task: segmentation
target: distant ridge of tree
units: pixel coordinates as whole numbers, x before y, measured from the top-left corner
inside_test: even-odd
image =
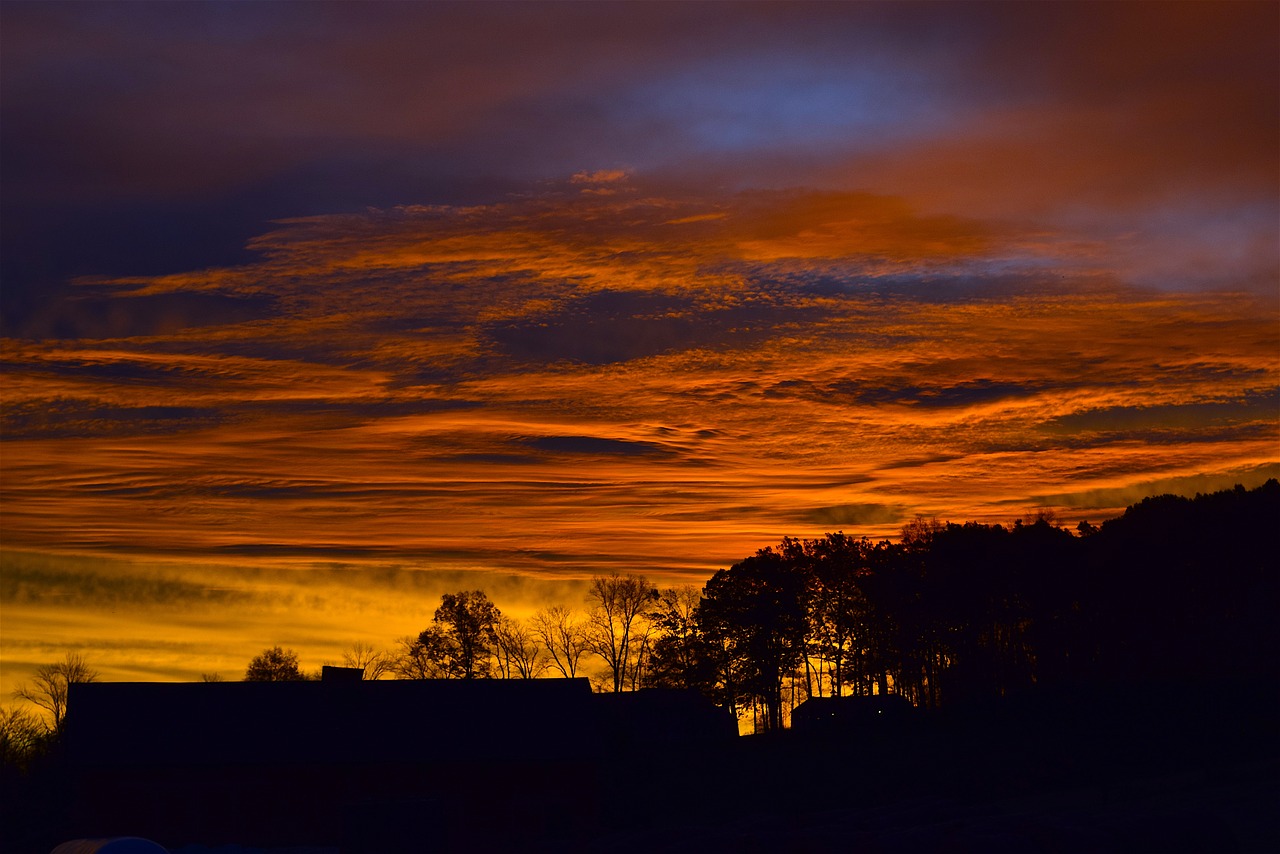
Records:
[[[1274,679],[1279,671],[1275,651],[1280,648],[1276,609],[1280,601],[1280,565],[1277,532],[1280,521],[1280,482],[1272,479],[1251,491],[1241,487],[1187,498],[1171,495],[1152,496],[1128,508],[1124,515],[1104,522],[1098,535],[1088,538],[1087,572],[1097,592],[1094,601],[1104,647],[1099,652],[1105,677],[1180,679],[1211,674],[1237,680]]]

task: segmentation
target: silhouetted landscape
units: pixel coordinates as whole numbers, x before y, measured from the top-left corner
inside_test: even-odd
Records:
[[[419,852],[1280,852],[1280,682],[1276,540],[1280,491],[1280,1],[1070,3],[704,0],[676,2],[0,0],[0,854],[339,854]]]
[[[1280,847],[1274,810],[1280,774],[1275,550],[1280,484],[1273,479],[1257,489],[1149,498],[1097,528],[1083,523],[1073,532],[1042,516],[1011,525],[909,523],[898,543],[831,534],[816,540],[785,540],[715,574],[701,591],[655,589],[639,576],[597,577],[580,642],[553,650],[556,633],[507,621],[479,590],[444,596],[431,626],[371,671],[374,656],[308,680],[283,649],[268,650],[252,662],[243,681],[103,683],[72,657],[58,670],[65,695],[28,689],[36,703],[54,698],[53,723],[33,736],[5,718],[3,780],[5,851],[46,851],[67,838],[138,835],[190,852],[230,845],[354,852],[473,850],[1266,851]],[[593,684],[575,671],[584,652],[606,665]]]

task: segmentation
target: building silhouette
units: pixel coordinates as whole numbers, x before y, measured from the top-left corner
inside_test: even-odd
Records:
[[[67,758],[72,774],[72,821],[84,836],[140,835],[171,845],[341,846],[342,851],[451,850],[477,844],[496,846],[530,840],[583,839],[609,818],[619,765],[638,755],[648,762],[717,748],[737,735],[733,719],[697,695],[678,691],[646,691],[617,695],[593,694],[587,679],[359,681],[332,667],[319,682],[91,683],[72,685],[67,718]]]

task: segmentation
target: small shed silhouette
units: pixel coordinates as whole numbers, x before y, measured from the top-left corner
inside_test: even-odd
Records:
[[[321,669],[321,682],[358,682],[364,679],[364,669],[360,667],[349,667],[329,665],[323,665]]]

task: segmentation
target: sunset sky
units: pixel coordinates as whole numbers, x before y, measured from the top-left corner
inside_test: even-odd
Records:
[[[579,604],[593,572],[642,572],[660,584],[696,582],[781,538],[836,531],[890,538],[914,515],[1004,523],[1047,507],[1065,523],[1100,522],[1147,494],[1257,485],[1280,471],[1280,4],[1184,4],[6,3],[0,7],[0,267],[4,442],[0,448],[0,685],[5,695],[37,665],[79,650],[109,679],[191,679],[213,670],[235,679],[263,646],[288,645],[313,669],[355,640],[383,647],[426,626],[442,592],[479,586],[516,617],[547,603]]]

